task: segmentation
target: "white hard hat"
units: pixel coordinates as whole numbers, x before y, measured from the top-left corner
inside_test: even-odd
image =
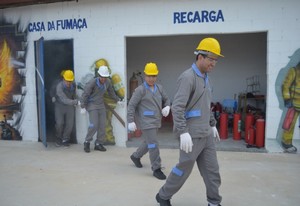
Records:
[[[98,70],[98,74],[102,77],[109,77],[110,76],[109,71],[107,66],[100,66]]]

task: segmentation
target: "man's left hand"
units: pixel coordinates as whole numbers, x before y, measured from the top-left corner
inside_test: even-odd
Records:
[[[213,137],[214,137],[216,142],[220,141],[220,137],[217,129],[214,125],[214,127],[212,127]]]
[[[167,106],[163,108],[162,110],[162,114],[165,118],[166,117],[169,115],[170,110],[170,106]]]

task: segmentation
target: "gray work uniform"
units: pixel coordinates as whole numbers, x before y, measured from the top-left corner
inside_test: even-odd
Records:
[[[149,156],[153,172],[157,169],[161,168],[161,161],[158,144],[157,135],[158,130],[161,126],[161,120],[162,116],[161,112],[162,108],[166,106],[170,106],[170,101],[162,86],[158,84],[154,84],[154,88],[153,92],[146,82],[136,88],[129,102],[128,107],[127,119],[129,123],[134,122],[135,120],[135,114],[137,114],[137,118],[142,131],[142,137],[145,139],[133,154],[133,157],[140,158],[144,155],[149,151]]]
[[[62,80],[57,84],[56,88],[56,92],[55,97],[56,95],[55,108],[55,117],[56,125],[55,123],[56,131],[56,137],[64,142],[66,142],[70,140],[70,136],[73,129],[74,122],[75,116],[75,106],[78,102],[76,92],[76,84],[74,83],[71,84],[71,87],[68,88],[65,84],[63,80]]]
[[[104,144],[105,133],[106,113],[106,108],[105,108],[103,95],[107,91],[110,96],[117,101],[119,101],[119,99],[114,92],[112,87],[111,82],[108,78],[102,85],[99,78],[94,78],[88,82],[84,88],[84,91],[81,97],[81,108],[85,108],[89,114],[89,122],[90,122],[85,140],[88,142],[92,141],[95,134],[97,131],[97,138],[94,144]]]
[[[183,72],[178,79],[177,88],[172,106],[172,110],[174,125],[174,129],[177,137],[180,138],[180,135],[187,132],[191,135],[193,143],[192,152],[188,153],[184,151],[180,150],[179,162],[172,170],[165,183],[159,191],[159,195],[161,198],[166,200],[171,198],[183,185],[191,173],[196,161],[198,168],[206,186],[206,193],[208,202],[215,204],[219,204],[223,198],[219,194],[219,188],[221,181],[213,136],[211,127],[216,125],[216,121],[214,118],[210,108],[211,100],[211,85],[207,75],[208,74],[201,74],[195,63],[191,68]]]

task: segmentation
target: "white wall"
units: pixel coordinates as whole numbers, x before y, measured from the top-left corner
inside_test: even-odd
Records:
[[[37,131],[34,79],[34,65],[33,42],[42,36],[47,40],[74,38],[74,57],[75,73],[77,82],[87,72],[93,61],[102,57],[108,60],[114,72],[119,73],[124,81],[127,81],[126,74],[126,48],[125,41],[126,37],[141,36],[181,35],[196,34],[214,34],[219,35],[224,34],[247,33],[267,31],[267,83],[266,90],[267,98],[266,137],[272,139],[276,137],[276,130],[282,110],[279,107],[279,103],[275,90],[275,82],[279,71],[287,65],[291,54],[300,47],[299,38],[300,31],[299,12],[300,3],[298,0],[280,1],[267,0],[263,1],[240,1],[236,0],[225,2],[221,0],[209,1],[187,0],[176,0],[172,1],[164,0],[147,1],[143,0],[109,0],[105,1],[91,0],[50,4],[7,9],[1,11],[4,17],[13,22],[19,21],[24,29],[29,22],[38,21],[50,21],[60,19],[83,18],[87,20],[88,28],[80,31],[76,30],[69,30],[47,31],[28,33],[28,40],[29,48],[26,63],[27,71],[28,93],[26,99],[26,115],[23,128],[24,132],[23,140],[32,140],[37,139]],[[247,58],[249,53],[252,57],[254,50],[248,50],[238,58],[231,58],[232,54],[236,56],[240,53],[236,48],[242,42],[237,42],[229,36],[228,41],[222,38],[222,44],[226,58],[218,63],[216,70],[212,75],[218,81],[224,79],[224,85],[227,85],[226,79],[240,79],[236,72],[241,62],[245,62],[244,66],[257,65],[257,58]],[[221,10],[224,16],[225,22],[173,24],[173,12],[182,11],[200,11],[203,10]],[[118,145],[124,146],[127,136],[127,131],[120,126],[118,122],[114,119],[113,123],[115,128],[122,128],[115,130]],[[193,59],[192,52],[199,40],[187,44],[190,46],[181,53],[188,56],[185,62],[177,66],[185,69]],[[220,71],[227,60],[228,67],[232,67],[232,76],[224,76]],[[127,110],[117,107],[117,112],[125,119]],[[77,125],[77,134],[82,134],[87,125]],[[256,44],[255,40],[251,39],[247,45]],[[218,98],[223,98],[219,90]],[[242,85],[241,79],[237,85]],[[162,68],[166,66],[162,64]],[[294,137],[299,138],[299,135]]]

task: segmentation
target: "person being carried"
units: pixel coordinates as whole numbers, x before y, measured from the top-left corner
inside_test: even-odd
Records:
[[[111,82],[108,78],[109,76],[109,71],[107,66],[100,66],[98,70],[99,77],[94,78],[89,81],[84,88],[83,93],[81,97],[81,109],[88,111],[89,115],[89,122],[90,122],[84,144],[84,151],[88,153],[90,152],[90,143],[93,139],[94,134],[97,133],[97,138],[95,142],[94,150],[102,151],[106,151],[106,149],[103,145],[105,136],[106,112],[106,108],[105,108],[103,95],[107,92],[116,102],[120,101],[120,97],[117,97],[112,87]]]
[[[53,96],[53,100],[55,98],[55,115],[56,141],[56,146],[60,146],[69,147],[70,137],[73,128],[75,116],[75,106],[79,104],[78,98],[76,94],[76,85],[74,81],[74,75],[72,70],[65,70],[63,73],[63,78],[56,86],[56,92]]]
[[[219,189],[221,182],[221,178],[219,172],[219,168],[214,140],[220,140],[218,132],[216,128],[216,121],[210,107],[212,98],[212,87],[208,75],[216,65],[219,56],[224,57],[220,54],[221,50],[218,40],[211,38],[204,38],[199,44],[195,52],[196,56],[196,62],[192,64],[191,68],[183,72],[178,79],[176,92],[171,110],[173,115],[174,129],[176,135],[180,140],[180,149],[179,162],[171,171],[165,183],[160,189],[156,196],[156,201],[162,206],[171,206],[170,200],[174,194],[178,192],[192,172],[193,167],[196,161],[200,173],[205,183],[207,200],[209,206],[220,206],[222,198],[219,194]]]
[[[157,178],[162,180],[166,178],[165,174],[161,171],[161,161],[159,149],[159,144],[157,139],[158,135],[158,130],[161,126],[161,120],[162,116],[168,116],[170,111],[170,101],[162,86],[156,83],[158,72],[157,64],[151,62],[146,64],[144,71],[145,75],[145,82],[136,88],[129,102],[128,107],[127,117],[128,123],[128,127],[129,131],[135,131],[137,128],[135,121],[135,115],[137,111],[137,113],[142,132],[142,138],[145,138],[141,144],[137,149],[130,157],[133,162],[138,169],[143,167],[140,160],[148,151],[151,164],[151,168],[153,172],[153,176]]]

